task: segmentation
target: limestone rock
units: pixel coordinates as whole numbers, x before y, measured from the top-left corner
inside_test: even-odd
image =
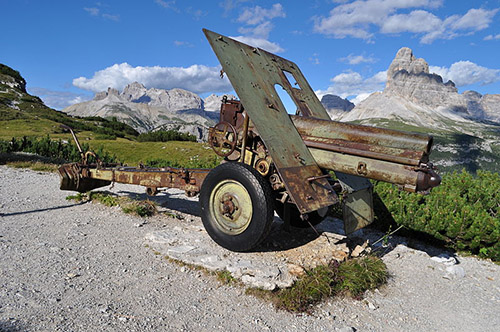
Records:
[[[486,94],[481,98],[481,102],[480,103],[483,110],[484,111],[485,119],[499,123],[500,123],[500,94]]]
[[[105,118],[116,117],[118,121],[124,122],[130,125],[140,132],[144,132],[162,129],[173,129],[192,134],[200,140],[206,139],[208,128],[218,122],[218,115],[215,111],[205,112],[203,100],[195,93],[181,89],[166,90],[153,88],[148,89],[137,81],[126,86],[121,93],[117,89],[110,88],[106,91],[97,93],[93,100],[72,105],[62,111],[72,116],[99,116]]]
[[[378,118],[386,120],[391,119],[410,124],[430,128],[449,129],[450,120],[456,123],[460,123],[465,127],[480,120],[500,121],[500,110],[497,102],[500,95],[492,95],[486,98],[474,91],[470,91],[460,94],[452,81],[444,82],[441,76],[429,72],[429,67],[426,61],[415,57],[411,49],[404,47],[399,50],[388,69],[386,86],[383,92],[376,92],[360,103],[351,111],[341,115],[340,121],[351,121]]]
[[[204,110],[208,112],[219,112],[221,107],[221,103],[223,96],[221,96],[214,94],[210,95],[204,99]],[[238,99],[234,95],[228,94],[224,96],[226,96],[228,100]]]
[[[354,104],[348,100],[335,95],[327,94],[322,97],[321,102],[332,119],[334,120],[346,112],[350,111],[354,108]]]
[[[145,86],[140,83],[136,82],[130,84],[125,87],[121,94],[127,101],[138,102],[147,103],[148,101],[147,94],[147,90]]]

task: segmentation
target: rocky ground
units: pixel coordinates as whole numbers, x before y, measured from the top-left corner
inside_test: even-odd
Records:
[[[176,191],[163,192],[155,198],[162,213],[148,219],[125,214],[118,208],[64,200],[71,193],[58,190],[58,175],[15,169],[0,165],[0,331],[263,331],[498,331],[500,327],[500,266],[470,257],[463,257],[424,245],[415,240],[393,237],[386,246],[378,246],[391,275],[387,285],[367,294],[362,302],[346,298],[331,300],[318,306],[312,315],[298,315],[276,310],[269,304],[245,294],[245,287],[223,285],[213,277],[166,260],[164,255],[211,268],[225,268],[250,285],[257,283],[269,288],[291,281],[288,271],[292,265],[323,259],[324,248],[332,247],[337,254],[356,239],[348,241],[334,234],[341,226],[331,219],[320,225],[320,238],[308,231],[298,234],[284,230],[278,218],[273,226],[273,235],[257,252],[237,254],[222,249],[211,242],[201,226],[196,199],[187,199]],[[117,185],[111,190],[119,194],[142,198],[143,188]],[[372,243],[382,236],[378,232],[366,230],[357,234],[361,238],[368,238]],[[315,259],[306,259],[313,254]]]

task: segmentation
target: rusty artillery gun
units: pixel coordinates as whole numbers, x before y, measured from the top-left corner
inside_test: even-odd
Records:
[[[88,157],[93,153],[81,151],[83,162],[63,165],[59,170],[61,177],[61,189],[84,192],[116,182],[143,185],[149,195],[155,195],[159,188],[181,188],[190,196],[199,195],[202,221],[206,230],[213,240],[223,247],[235,251],[246,251],[254,248],[268,235],[275,211],[288,224],[300,227],[314,226],[326,217],[331,206],[341,202],[346,235],[369,224],[374,220],[371,179],[390,182],[409,192],[426,192],[440,184],[440,179],[429,160],[433,140],[431,136],[332,121],[296,64],[276,55],[204,29],[206,36],[222,66],[221,77],[225,72],[241,100],[222,100],[219,123],[209,130],[209,143],[217,154],[224,157],[224,162],[213,169],[126,167],[114,164],[88,163]],[[296,106],[295,116],[288,113],[277,89],[284,90]],[[337,179],[333,180],[332,171]]]

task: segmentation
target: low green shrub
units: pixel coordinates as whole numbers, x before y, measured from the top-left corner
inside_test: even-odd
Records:
[[[144,201],[132,201],[122,205],[122,211],[125,213],[129,213],[136,214],[142,217],[151,216],[155,214],[157,210],[155,204],[152,202],[148,200]]]
[[[25,152],[34,153],[40,156],[51,158],[52,160],[61,162],[66,161],[74,162],[82,160],[80,154],[76,145],[69,143],[65,143],[61,140],[52,140],[49,135],[40,138],[23,136],[21,139],[13,137],[10,141],[0,141],[0,153],[21,152]],[[101,148],[96,151],[96,153],[103,162],[107,162],[109,163],[116,162],[116,157],[111,155]],[[83,151],[88,151],[89,147],[88,144],[83,144],[82,147]]]
[[[143,133],[137,136],[137,140],[140,142],[157,142],[178,141],[189,141],[196,142],[196,136],[186,133],[182,133],[175,130],[160,130],[158,131]]]
[[[445,175],[441,185],[433,190],[430,195],[419,195],[402,192],[392,185],[380,182],[375,185],[375,191],[378,196],[375,201],[384,204],[375,204],[376,214],[382,223],[391,217],[399,225],[404,225],[407,229],[426,233],[439,240],[443,241],[448,246],[456,250],[467,251],[485,258],[490,258],[495,261],[500,261],[500,174],[478,170],[476,177],[464,171]]]
[[[158,158],[154,158],[146,160],[146,166],[153,167],[174,167],[181,168],[179,167],[192,168],[214,168],[219,165],[222,159],[216,155],[212,155],[207,157],[201,158],[197,156],[192,156],[187,162],[183,163],[173,160]]]
[[[310,270],[306,270],[304,275],[297,280],[290,288],[280,289],[276,291],[268,291],[257,288],[253,288],[247,289],[246,293],[270,301],[278,308],[293,312],[308,312],[312,311],[314,305],[329,297],[339,294],[347,294],[359,300],[365,291],[378,287],[386,282],[388,276],[387,267],[380,258],[372,256],[348,260],[341,263],[334,261],[327,265],[322,265]]]
[[[96,201],[104,205],[109,207],[116,206],[120,205],[120,198],[112,194],[104,192],[97,192],[99,191],[93,192],[92,191],[88,193],[88,200],[91,201]]]

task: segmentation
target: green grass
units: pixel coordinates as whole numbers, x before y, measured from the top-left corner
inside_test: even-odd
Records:
[[[59,166],[54,164],[49,163],[45,163],[38,161],[15,161],[11,162],[7,162],[6,165],[15,168],[27,168],[31,169],[35,171],[46,172],[56,172]]]
[[[113,141],[107,140],[94,140],[86,141],[94,151],[100,148],[115,156],[122,162],[129,165],[137,165],[140,163],[146,164],[149,160],[160,160],[170,162],[171,166],[197,167],[198,165],[219,163],[221,159],[217,157],[211,148],[206,143],[169,141],[170,142],[137,142],[119,138]]]
[[[135,214],[142,217],[151,216],[155,214],[157,212],[156,207],[154,203],[148,200],[144,201],[131,201],[127,203],[121,205],[123,213],[128,213]]]
[[[143,217],[152,216],[157,212],[156,205],[152,202],[148,200],[143,201],[139,201],[124,197],[120,197],[114,194],[107,192],[96,191],[92,191],[87,193],[79,193],[72,195],[66,197],[67,200],[74,200],[78,202],[87,201],[96,202],[104,205],[110,207],[116,206],[120,206],[123,212],[129,214],[134,214]]]
[[[292,287],[275,291],[268,291],[260,289],[251,288],[246,291],[246,293],[272,302],[277,308],[293,312],[311,312],[316,304],[330,297],[343,294],[360,299],[365,291],[376,288],[385,283],[388,277],[387,269],[381,258],[370,256],[354,259],[339,263],[335,261],[326,266],[319,266],[310,270],[306,270],[305,275],[299,278]]]
[[[89,192],[88,195],[88,199],[89,201],[98,202],[104,205],[109,207],[116,206],[120,205],[120,198],[114,194],[95,191],[97,192]]]
[[[224,284],[231,284],[237,282],[237,281],[228,270],[219,270],[215,272],[216,277],[218,281]]]

